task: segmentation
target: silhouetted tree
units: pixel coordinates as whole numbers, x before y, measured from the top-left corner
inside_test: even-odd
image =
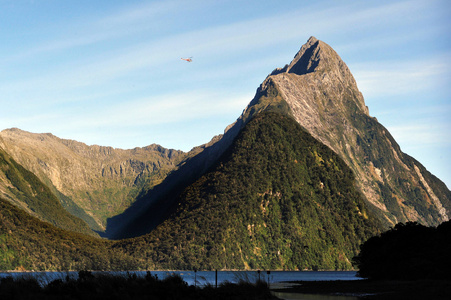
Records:
[[[451,278],[450,270],[451,266],[451,223],[448,221],[443,223],[436,228],[423,226],[415,222],[400,223],[390,230],[381,234],[380,236],[374,236],[361,245],[361,251],[354,259],[359,269],[358,275],[362,277],[373,279],[406,279],[411,280],[425,278],[432,278],[436,279]]]

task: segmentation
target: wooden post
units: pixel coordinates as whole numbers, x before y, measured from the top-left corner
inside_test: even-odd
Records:
[[[197,286],[197,269],[194,269],[195,277],[195,282],[194,280],[195,286],[196,288]]]
[[[270,272],[268,269],[267,273],[268,277],[268,286],[270,289]]]

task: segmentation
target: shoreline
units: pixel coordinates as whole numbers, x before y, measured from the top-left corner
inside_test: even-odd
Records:
[[[187,272],[191,271],[194,272],[195,270],[189,270],[191,269],[183,270],[161,269],[155,269],[151,270],[145,269],[140,270],[0,270],[0,273],[15,273],[38,272],[78,272],[82,271],[97,272],[147,272],[145,271],[154,272]],[[241,272],[239,271],[248,272],[257,272],[259,271],[264,272],[268,271],[273,272],[357,272],[357,269],[343,270],[336,270],[334,269],[330,270],[326,269],[314,270],[307,269],[303,270],[295,270],[273,269],[268,270],[264,269],[210,269],[202,269],[200,270],[196,270],[198,272],[212,272],[216,271],[221,272]]]
[[[431,280],[427,279],[407,281],[393,280],[377,280],[361,279],[363,280],[341,281],[293,281],[287,282],[293,286],[279,289],[271,289],[272,292],[306,294],[311,294],[337,296],[353,296],[362,299],[430,299],[451,299],[451,280]]]

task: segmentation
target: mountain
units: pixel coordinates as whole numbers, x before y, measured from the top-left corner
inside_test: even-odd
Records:
[[[431,174],[417,161],[403,152],[388,131],[371,116],[353,77],[347,66],[329,45],[312,37],[301,48],[289,65],[274,70],[263,82],[241,116],[220,135],[187,153],[166,149],[157,145],[126,150],[97,146],[89,146],[79,142],[61,139],[50,134],[34,134],[13,128],[0,132],[0,241],[0,264],[19,267],[24,263],[30,268],[46,269],[50,260],[52,268],[81,268],[85,267],[135,269],[235,268],[240,269],[349,269],[360,244],[374,234],[399,222],[413,221],[434,226],[449,219],[451,207],[451,193],[442,181]],[[110,238],[129,238],[113,242],[89,237],[61,228],[83,232],[81,218],[94,230]],[[92,264],[98,255],[99,263]],[[33,260],[24,260],[29,255]]]
[[[388,131],[373,117],[369,116],[369,110],[350,70],[333,49],[325,43],[312,37],[300,49],[290,64],[274,70],[264,81],[258,89],[255,96],[235,123],[228,126],[223,135],[214,137],[210,143],[198,148],[196,152],[184,160],[182,166],[170,174],[161,184],[144,196],[141,202],[137,202],[123,214],[113,218],[111,223],[115,230],[111,236],[118,238],[130,237],[144,234],[152,230],[166,218],[178,195],[189,185],[207,171],[233,142],[237,135],[252,118],[262,112],[275,112],[292,117],[317,140],[326,145],[342,158],[355,174],[355,183],[359,191],[363,194],[368,206],[379,219],[383,227],[388,228],[399,222],[416,221],[426,225],[434,226],[449,219],[451,208],[451,193],[443,182],[430,173],[416,160],[403,152]]]
[[[106,240],[71,231],[64,230],[30,215],[0,196],[0,270],[16,270],[20,271],[29,270],[35,271],[58,270],[135,270],[139,268],[135,263],[136,259],[125,254],[121,249],[115,248],[113,242]]]
[[[305,131],[290,117],[281,114],[264,112],[257,115],[243,128],[230,146],[205,174],[189,185],[177,196],[168,218],[150,233],[137,238],[114,241],[104,240],[62,230],[31,216],[0,197],[0,269],[35,269],[39,270],[96,269],[215,269],[351,269],[351,260],[361,243],[378,232],[379,225],[377,220],[368,210],[361,195],[354,186],[354,175],[347,165],[336,154]]]
[[[364,197],[369,208],[386,228],[399,222],[416,221],[422,224],[434,226],[449,219],[451,207],[451,193],[442,181],[431,174],[416,160],[403,152],[388,131],[375,118],[371,117],[351,72],[335,51],[327,44],[312,37],[301,48],[290,64],[274,70],[262,83],[252,100],[235,123],[227,127],[223,135],[215,136],[210,143],[195,148],[188,153],[166,149],[157,145],[129,150],[114,149],[110,147],[90,146],[74,141],[60,139],[50,134],[33,134],[16,129],[3,130],[0,134],[0,146],[19,163],[39,177],[59,199],[65,208],[88,223],[91,228],[110,238],[121,238],[142,235],[154,229],[169,216],[183,191],[209,170],[232,144],[239,133],[251,119],[262,112],[277,112],[291,117],[316,139],[327,146],[343,159],[355,174],[355,184]]]
[[[61,139],[51,134],[35,134],[14,128],[0,131],[0,147],[25,168],[36,175],[55,194],[66,209],[89,224],[92,229],[101,232],[105,230],[107,219],[122,212],[146,191],[161,181],[183,156],[183,152],[164,148],[158,145],[152,145],[142,148],[136,148],[129,150],[116,149],[111,147],[89,146],[76,141]]]
[[[169,217],[149,234],[136,238],[119,241],[118,245],[129,254],[140,253],[140,257],[148,257],[150,266],[154,268],[173,269],[223,269],[351,269],[351,258],[356,254],[360,243],[378,232],[379,225],[377,219],[370,214],[361,195],[355,187],[353,173],[340,157],[326,146],[316,140],[291,118],[282,114],[265,112],[257,115],[248,122],[225,153],[206,173],[180,193]]]
[[[451,193],[444,183],[430,173],[417,161],[402,151],[387,129],[382,126],[375,118],[370,116],[362,95],[358,89],[356,82],[347,66],[330,46],[312,36],[295,56],[291,63],[282,68],[275,69],[265,80],[259,88],[254,98],[237,121],[229,128],[234,134],[256,114],[262,111],[277,111],[290,115],[315,138],[329,147],[342,158],[353,171],[356,177],[356,184],[365,197],[367,202],[385,226],[392,226],[398,222],[417,221],[426,225],[436,225],[448,220],[451,213]]]
[[[53,194],[49,188],[45,185],[31,172],[25,169],[0,148],[0,197],[8,199],[11,203],[20,208],[29,214],[39,218],[61,228],[90,235],[96,235],[82,220],[72,215],[64,209],[57,197]]]

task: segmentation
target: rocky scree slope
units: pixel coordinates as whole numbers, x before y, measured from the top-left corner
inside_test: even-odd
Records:
[[[416,221],[426,225],[436,225],[448,219],[451,211],[451,193],[443,182],[431,174],[417,161],[403,152],[388,131],[371,116],[354,78],[346,65],[332,48],[323,42],[311,37],[295,56],[292,62],[284,67],[276,69],[268,76],[257,90],[256,95],[237,120],[226,128],[224,134],[213,138],[210,143],[196,148],[188,154],[178,170],[173,172],[162,184],[142,198],[147,201],[138,202],[125,214],[113,218],[116,233],[115,238],[131,237],[144,234],[152,230],[167,217],[167,213],[174,204],[181,191],[207,171],[232,143],[238,134],[250,120],[260,112],[275,112],[291,116],[316,139],[329,147],[343,159],[355,174],[355,184],[363,195],[369,206],[381,221],[382,226],[387,228],[399,222]]]
[[[416,221],[426,225],[436,225],[449,219],[451,212],[451,193],[443,182],[431,174],[417,161],[403,152],[388,131],[374,118],[370,116],[362,95],[358,89],[355,79],[346,65],[332,48],[324,42],[312,37],[301,48],[289,65],[275,70],[270,74],[258,89],[256,95],[236,123],[229,127],[231,131],[236,132],[253,116],[260,111],[280,111],[294,117],[298,123],[317,139],[335,151],[348,165],[356,175],[356,184],[374,211],[386,226],[391,226],[399,222]]]

